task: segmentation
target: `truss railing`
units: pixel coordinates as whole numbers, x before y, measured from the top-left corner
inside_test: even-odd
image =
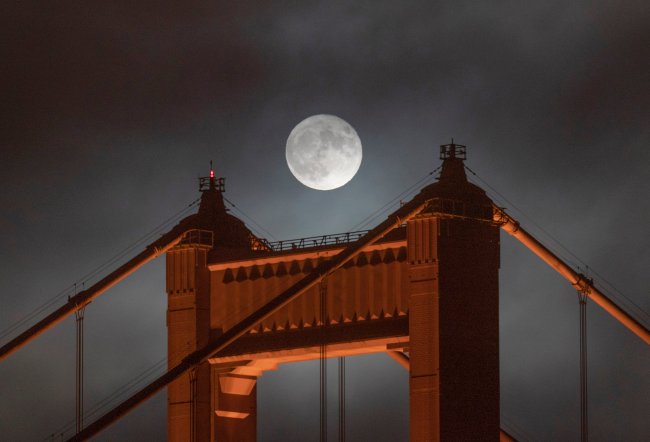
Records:
[[[364,230],[360,231],[357,231],[333,234],[285,240],[270,242],[263,240],[270,249],[275,252],[324,246],[329,245],[345,245],[357,241],[366,234],[369,230]]]

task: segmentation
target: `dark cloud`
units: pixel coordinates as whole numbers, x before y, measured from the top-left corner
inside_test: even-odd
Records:
[[[3,29],[0,144],[0,201],[1,261],[0,330],[8,326],[186,206],[197,197],[194,179],[215,159],[217,174],[227,176],[227,197],[277,239],[347,231],[438,166],[436,146],[454,139],[469,146],[467,164],[491,185],[469,176],[521,219],[523,225],[584,270],[586,266],[556,243],[564,245],[630,299],[612,291],[617,301],[647,323],[650,300],[647,277],[650,162],[649,9],[645,1],[511,2],[272,2],[200,2],[14,3],[4,5],[0,25]],[[501,356],[502,414],[509,427],[530,440],[577,440],[578,431],[578,310],[576,292],[536,258],[504,234],[501,277]],[[91,406],[166,356],[164,265],[156,261],[87,307],[87,404]],[[74,417],[74,323],[70,318],[0,365],[3,388],[0,401],[0,432],[6,440],[40,440]],[[650,355],[646,346],[594,306],[589,306],[589,330],[591,435],[593,440],[642,440],[650,431],[647,421]],[[341,189],[323,193],[300,186],[287,170],[284,147],[291,129],[306,117],[323,113],[337,115],[352,124],[363,142],[364,160],[356,177]],[[352,440],[407,440],[407,377],[387,357],[375,356],[350,360],[349,430]],[[266,374],[260,382],[260,427],[269,441],[281,434],[310,439],[317,427],[317,368],[302,364]],[[101,441],[164,438],[164,393],[102,435]],[[298,381],[306,394],[296,396],[285,386]],[[259,228],[233,209],[254,231]]]

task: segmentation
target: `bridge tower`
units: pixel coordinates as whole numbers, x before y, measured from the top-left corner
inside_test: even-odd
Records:
[[[499,326],[498,315],[499,227],[492,223],[492,203],[483,190],[468,182],[464,171],[465,146],[453,144],[441,146],[442,171],[439,181],[422,190],[433,197],[432,204],[407,225],[407,237],[409,272],[410,436],[411,441],[465,441],[498,439],[500,421],[499,398]]]
[[[453,143],[441,146],[442,171],[438,181],[422,189],[430,203],[419,215],[363,251],[357,257],[327,277],[327,284],[309,290],[187,375],[175,381],[168,388],[168,441],[226,441],[251,442],[256,440],[256,380],[265,370],[274,369],[279,364],[320,358],[320,345],[328,345],[327,357],[349,356],[373,352],[404,351],[410,355],[410,440],[415,441],[499,440],[499,333],[498,308],[499,226],[492,222],[492,203],[483,190],[468,182],[464,170],[465,147]],[[188,233],[181,242],[167,253],[168,331],[169,367],[173,367],[187,355],[200,348],[310,272],[320,261],[329,259],[357,237],[347,234],[270,244],[255,237],[240,220],[227,213],[223,201],[223,180],[211,176],[203,180],[198,229]],[[327,292],[327,321],[320,321],[319,289]]]
[[[213,169],[208,177],[200,179],[201,200],[198,213],[197,229],[189,231],[178,245],[166,253],[166,280],[168,299],[167,323],[168,333],[168,367],[173,367],[194,351],[203,347],[221,331],[211,326],[211,314],[213,307],[210,271],[207,263],[215,258],[226,259],[250,254],[253,235],[239,219],[227,213],[222,194],[225,190],[224,179],[215,177]],[[172,383],[168,388],[168,441],[256,440],[256,396],[255,379],[242,376],[229,378],[228,374],[218,375],[206,361],[191,372]]]

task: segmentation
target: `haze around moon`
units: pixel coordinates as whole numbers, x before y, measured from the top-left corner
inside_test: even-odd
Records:
[[[334,115],[318,114],[307,118],[294,127],[287,140],[286,147],[286,158],[289,168],[294,176],[303,184],[311,188],[319,190],[330,190],[338,188],[349,182],[356,174],[361,164],[362,158],[362,147],[360,139],[354,128],[344,120]]]

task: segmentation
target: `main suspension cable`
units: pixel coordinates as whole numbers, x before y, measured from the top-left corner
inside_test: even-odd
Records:
[[[253,224],[258,228],[260,229],[261,233],[265,233],[271,240],[276,241],[276,238],[267,230],[258,223],[250,216],[243,212],[242,209],[237,206],[232,202],[224,196],[224,200],[232,207],[237,210],[240,214],[246,218]]]
[[[76,289],[77,285],[83,285],[102,271],[109,266],[117,262],[136,247],[142,243],[149,240],[167,226],[189,211],[201,198],[197,198],[181,210],[177,212],[150,231],[110,258],[106,261],[85,274],[72,284],[59,292],[38,306],[18,320],[0,332],[0,340],[3,340],[17,329],[22,327],[47,310],[67,295],[70,296]]]
[[[172,359],[176,359],[184,352],[180,351],[176,351],[171,355],[165,356],[149,367],[144,370],[128,381],[115,389],[112,393],[95,403],[84,412],[83,419],[91,418],[109,407],[113,406],[115,402],[131,392],[153,376],[158,376],[167,371],[168,360]],[[63,437],[71,432],[75,433],[76,423],[77,419],[76,418],[67,422],[55,431],[51,433],[43,439],[43,442],[51,440],[55,437]]]
[[[352,231],[356,231],[367,225],[373,221],[377,217],[382,213],[390,209],[392,205],[407,195],[430,178],[434,173],[441,169],[442,166],[440,166],[425,175],[416,182],[404,190],[399,194],[385,204],[381,207],[363,219],[356,225],[349,230]]]
[[[602,290],[612,298],[618,300],[635,312],[636,319],[641,323],[646,325],[650,323],[650,314],[622,292],[591,267],[587,263],[565,246],[531,217],[524,212],[471,169],[465,165],[465,169],[478,179],[482,184],[491,189],[494,195],[491,195],[494,200],[501,200],[500,203],[506,203],[534,226],[553,243],[557,246],[555,247],[546,246],[553,251],[557,255],[561,257],[579,271],[589,272],[598,277],[598,281],[603,285],[607,285],[611,288],[601,287]],[[567,254],[578,262],[567,258]],[[560,252],[557,248],[560,248],[564,253]]]
[[[140,373],[133,378],[114,390],[111,394],[105,397],[91,406],[84,414],[84,418],[90,418],[96,415],[115,403],[115,401],[139,387],[142,383],[150,378],[166,371],[167,367],[168,357],[166,356]],[[43,442],[53,437],[53,435],[64,435],[75,429],[76,419],[68,422],[56,431],[45,438]],[[177,352],[169,358],[176,358],[180,352]]]

